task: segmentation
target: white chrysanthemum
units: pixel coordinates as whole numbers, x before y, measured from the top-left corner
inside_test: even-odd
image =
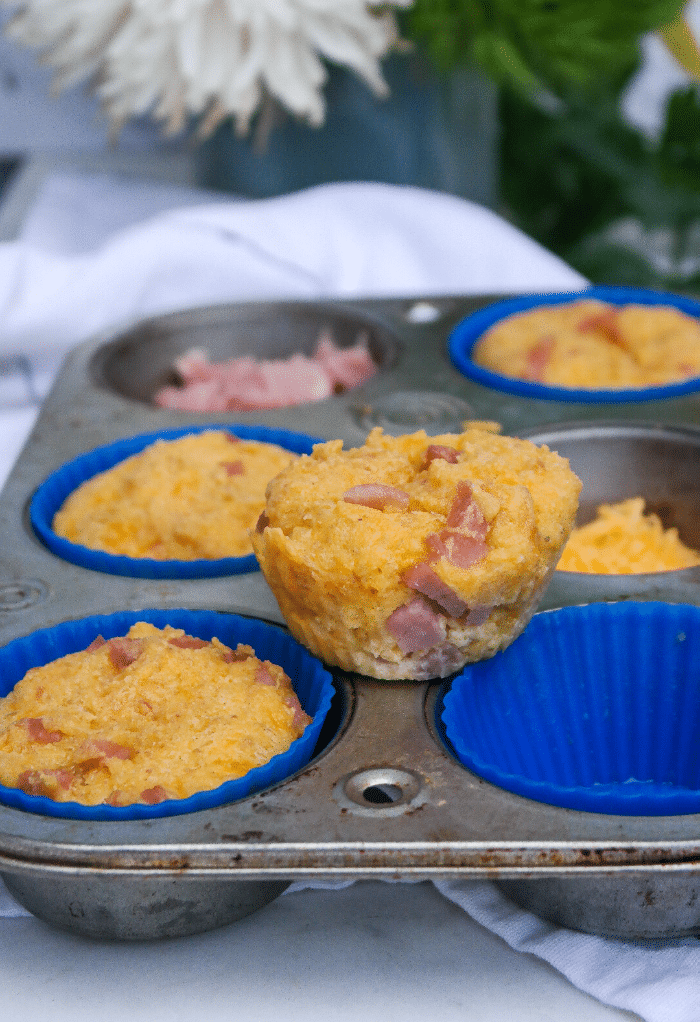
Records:
[[[380,6],[366,0],[123,0],[29,0],[18,5],[16,0],[0,0],[19,9],[6,30],[14,40],[42,51],[43,60],[56,71],[55,87],[60,90],[88,80],[95,82],[95,90],[115,126],[134,116],[149,114],[164,122],[168,132],[178,132],[193,115],[206,134],[228,115],[234,116],[239,131],[246,131],[266,92],[293,113],[316,126],[323,123],[325,112],[323,89],[327,74],[323,59],[354,69],[379,96],[387,93],[379,62],[397,40],[397,27],[390,7],[409,6],[412,0],[383,0]]]

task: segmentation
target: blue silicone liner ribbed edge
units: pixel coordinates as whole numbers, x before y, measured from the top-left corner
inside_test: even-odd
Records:
[[[89,451],[54,471],[35,491],[29,506],[30,521],[36,534],[53,553],[67,561],[92,570],[115,575],[155,579],[179,579],[215,577],[256,571],[260,569],[254,555],[206,560],[161,560],[112,555],[103,551],[89,549],[57,535],[52,528],[53,517],[67,497],[83,482],[99,473],[109,469],[158,440],[174,440],[186,435],[212,430],[226,430],[245,440],[253,440],[274,444],[298,454],[310,454],[314,444],[324,441],[305,434],[259,426],[248,426],[236,423],[218,423],[162,431],[130,437]]]
[[[460,717],[466,710],[467,698],[461,687],[476,684],[488,686],[489,660],[466,667],[455,679],[443,699],[436,707],[438,729],[461,763],[479,777],[509,792],[540,802],[573,810],[625,816],[660,816],[700,814],[700,790],[671,784],[632,780],[584,785],[562,785],[532,779],[523,774],[509,772],[484,759],[467,744],[460,730]],[[545,619],[555,620],[564,627],[580,628],[607,617],[622,627],[641,617],[657,622],[665,620],[685,635],[693,629],[696,644],[700,633],[700,607],[693,605],[626,601],[619,603],[588,604],[541,612],[534,616],[523,634],[509,647],[495,657],[509,657],[511,664],[516,658],[527,655],[528,646],[539,639],[538,630]],[[700,699],[700,686],[693,701]],[[549,678],[554,685],[557,680],[554,674]],[[608,655],[615,656],[615,650],[609,650]]]
[[[613,287],[600,285],[577,292],[523,295],[490,304],[467,317],[454,327],[448,339],[448,352],[455,367],[467,377],[489,388],[529,398],[570,402],[613,404],[668,399],[700,391],[700,376],[679,383],[643,388],[617,389],[591,389],[550,386],[503,376],[477,365],[470,357],[475,344],[488,329],[505,317],[543,305],[556,305],[583,299],[599,299],[619,306],[630,303],[673,306],[696,318],[700,317],[700,302],[679,295],[629,287]]]
[[[123,807],[87,806],[72,802],[56,802],[46,797],[27,795],[21,790],[0,785],[0,802],[13,808],[49,816],[92,821],[137,820],[187,814],[236,801],[277,784],[305,767],[312,757],[335,691],[331,673],[282,628],[259,620],[214,611],[164,610],[151,609],[125,612],[68,621],[14,640],[0,649],[0,695],[5,696],[30,668],[42,665],[67,654],[85,649],[99,635],[106,639],[124,635],[135,622],[146,621],[162,629],[166,625],[184,629],[187,634],[209,640],[213,637],[234,648],[239,642],[252,646],[258,657],[280,665],[290,678],[303,709],[313,719],[286,752],[278,754],[267,763],[210,791],[200,792],[182,800],[169,800],[153,805],[137,804]]]

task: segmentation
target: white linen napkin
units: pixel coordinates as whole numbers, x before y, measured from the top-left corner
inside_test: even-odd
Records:
[[[207,194],[192,192],[185,205],[181,194],[142,190],[105,177],[75,174],[48,180],[16,241],[0,244],[0,357],[19,353],[30,358],[44,393],[60,355],[85,339],[144,317],[202,304],[285,298],[428,296],[470,293],[579,290],[587,285],[584,278],[495,213],[456,197],[413,188],[361,183],[329,185],[270,200],[212,202]],[[543,922],[509,903],[489,881],[437,882],[436,889],[516,949],[542,957],[583,991],[607,1004],[637,1012],[647,1022],[697,1022],[700,1018],[700,944],[696,940],[625,942],[578,934]],[[31,402],[23,408],[0,408],[4,444],[0,448],[0,482],[9,469],[37,411]],[[0,883],[0,917],[28,915]],[[291,891],[314,885],[294,884]]]
[[[73,345],[116,325],[189,306],[264,299],[433,295],[464,293],[578,290],[587,284],[583,277],[492,211],[453,196],[414,188],[367,183],[332,184],[266,200],[217,202],[172,209],[100,236],[98,216],[110,222],[106,202],[90,202],[90,175],[75,175],[71,188],[65,178],[47,186],[28,221],[26,237],[0,245],[0,353],[33,352]],[[90,249],[81,248],[80,237],[94,239]],[[41,219],[46,225],[46,244],[42,244]],[[104,178],[98,183],[105,200]],[[142,214],[144,203],[133,202]]]

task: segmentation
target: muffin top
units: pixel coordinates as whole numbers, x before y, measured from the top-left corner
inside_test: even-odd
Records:
[[[631,304],[617,306],[591,298],[555,305],[545,305],[509,316],[493,325],[475,344],[471,357],[476,364],[505,376],[556,386],[590,389],[642,388],[680,382],[700,375],[700,325],[695,318],[672,306]]]
[[[86,650],[69,654],[43,666],[32,668],[0,703],[0,782],[30,794],[90,805],[105,803],[120,806],[139,802],[149,804],[211,790],[286,751],[309,722],[282,667],[258,659],[250,646],[239,644],[234,651],[214,638],[210,642],[186,634],[183,630],[137,622],[125,636],[106,640],[98,637]]]
[[[539,581],[552,566],[573,525],[581,483],[561,456],[528,441],[498,435],[491,424],[467,424],[464,433],[430,437],[423,431],[399,437],[386,436],[380,428],[373,429],[363,446],[345,451],[341,440],[314,446],[313,453],[288,466],[268,486],[266,507],[253,541],[265,572],[265,558],[283,557],[305,567],[314,579],[309,595],[323,583],[332,604],[347,598],[349,621],[354,614],[385,621],[417,591],[443,605],[446,612],[459,617],[467,607],[489,607],[517,600],[531,580]],[[323,613],[320,603],[310,612]],[[305,586],[301,574],[295,584]]]
[[[110,469],[85,481],[69,495],[52,520],[53,531],[74,543],[114,555],[161,560],[192,560],[247,556],[252,550],[249,533],[264,506],[266,485],[271,478],[297,456],[276,444],[240,439],[227,430],[208,430],[172,440],[159,440]]]

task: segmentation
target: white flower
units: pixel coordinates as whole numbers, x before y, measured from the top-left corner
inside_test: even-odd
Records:
[[[179,132],[192,116],[199,119],[201,133],[209,134],[224,117],[233,116],[239,132],[245,132],[267,93],[293,113],[317,127],[325,120],[323,88],[327,75],[324,59],[354,69],[379,96],[388,92],[381,71],[380,60],[397,41],[397,28],[392,8],[411,5],[412,0],[342,0],[100,0],[0,0],[18,9],[6,32],[15,41],[42,51],[42,60],[55,70],[54,86],[58,91],[90,80],[115,127],[134,116],[150,115],[163,122],[168,132]]]

